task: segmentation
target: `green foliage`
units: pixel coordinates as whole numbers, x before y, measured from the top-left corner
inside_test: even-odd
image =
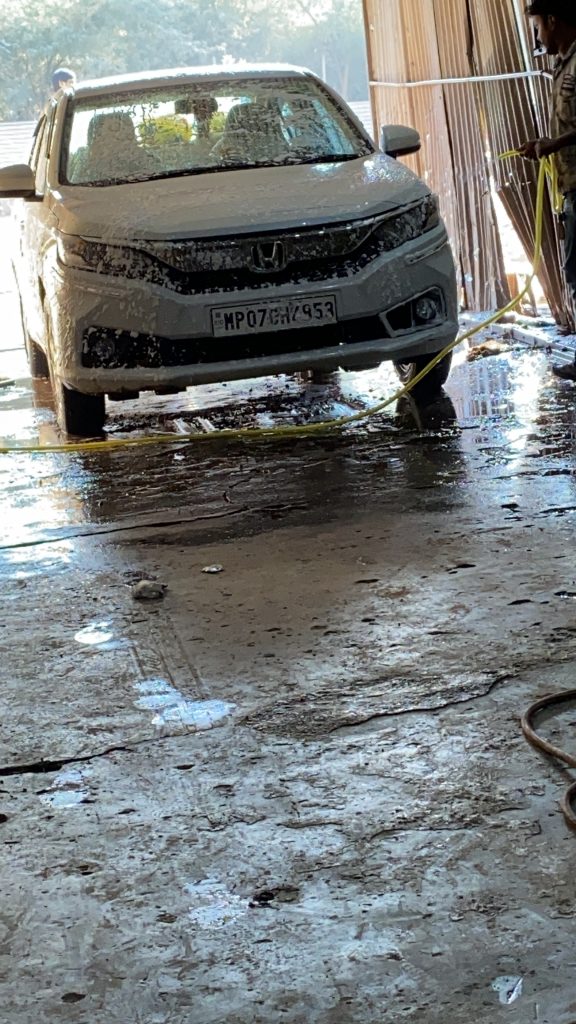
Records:
[[[147,120],[138,126],[138,133],[141,141],[149,146],[165,145],[190,141],[192,133],[191,128],[185,118],[175,115],[164,115]]]
[[[351,99],[368,97],[360,0],[292,0],[290,6],[280,0],[19,0],[0,0],[0,119],[33,119],[49,97],[51,72],[60,65],[73,67],[80,79],[144,70],[242,60],[252,62],[279,61],[309,66]]]
[[[226,113],[222,111],[219,111],[210,117],[209,130],[210,135],[217,136],[223,133],[226,123]]]

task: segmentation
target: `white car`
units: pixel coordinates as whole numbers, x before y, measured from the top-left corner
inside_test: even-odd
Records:
[[[16,198],[19,238],[13,254],[32,375],[51,377],[59,424],[66,433],[94,436],[103,430],[106,396],[132,398],[145,389],[166,394],[196,384],[310,369],[366,369],[391,359],[405,381],[457,335],[457,291],[454,264],[435,195],[395,157],[420,148],[416,131],[395,126],[385,129],[379,151],[343,100],[309,71],[282,66],[234,67],[164,71],[89,82],[58,94],[39,121],[29,164],[0,169],[0,198]],[[448,356],[427,379],[426,387],[438,390],[449,374]]]

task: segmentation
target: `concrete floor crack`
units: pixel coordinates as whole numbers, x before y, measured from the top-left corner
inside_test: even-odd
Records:
[[[136,521],[125,525],[115,524],[87,531],[77,530],[51,537],[35,539],[14,544],[0,546],[0,551],[8,551],[60,543],[71,540],[82,539],[150,528],[157,529],[173,527],[241,515],[253,511],[267,511],[263,509],[253,510],[248,505],[235,509],[206,515],[154,521],[155,520]]]
[[[490,695],[495,687],[500,683],[514,678],[515,674],[508,672],[501,675],[495,676],[487,690],[481,693],[470,695],[464,694],[441,703],[434,707],[419,704],[415,707],[394,709],[384,712],[378,712],[346,724],[337,724],[327,730],[330,735],[346,734],[351,731],[383,718],[389,718],[424,713],[431,714],[462,704],[482,699]]]
[[[8,545],[0,545],[0,552],[57,544],[73,540],[112,535],[117,533],[134,532],[141,530],[152,530],[170,529],[192,524],[240,516],[247,514],[268,515],[275,517],[289,511],[306,510],[310,507],[308,503],[293,503],[291,504],[276,504],[257,507],[245,506],[221,512],[206,515],[160,520],[151,520],[137,521],[123,525],[117,523],[87,531],[75,530],[45,538],[39,538]]]
[[[324,827],[333,827],[342,828],[343,824],[342,820],[322,819],[312,819],[310,820],[302,820],[284,821],[278,823],[280,827],[291,829],[300,829]]]
[[[363,842],[370,843],[380,838],[412,833],[419,832],[446,832],[453,833],[465,831],[478,827],[479,822],[470,822],[466,824],[458,825],[435,826],[433,825],[412,826],[408,825],[404,826],[395,826],[381,829],[363,838]]]
[[[139,740],[134,740],[125,745],[115,745],[98,752],[70,756],[57,759],[41,759],[31,762],[0,767],[0,778],[30,774],[48,774],[61,771],[66,765],[87,763],[107,757],[114,753],[124,753],[129,754],[134,753],[137,748],[170,740],[183,738],[181,732],[163,734],[162,736],[150,737]]]
[[[43,759],[34,762],[0,767],[0,777],[6,777],[30,774],[48,774],[61,771],[66,765],[89,762],[116,752],[129,752],[129,748],[122,746],[116,746],[93,754],[65,757],[57,760]]]

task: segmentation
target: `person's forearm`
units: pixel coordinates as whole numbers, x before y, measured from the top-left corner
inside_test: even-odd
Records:
[[[556,152],[571,146],[576,146],[576,130],[574,130],[561,136],[554,140],[554,151]]]

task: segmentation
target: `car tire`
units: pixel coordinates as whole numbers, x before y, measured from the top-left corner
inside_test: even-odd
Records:
[[[43,349],[31,338],[26,326],[23,307],[21,298],[20,300],[20,310],[22,329],[27,357],[29,365],[31,377],[36,379],[41,378],[49,378],[49,368],[48,359]]]
[[[52,322],[47,310],[45,310],[47,336],[50,355],[48,359],[49,374],[57,423],[64,434],[82,437],[93,437],[102,435],[106,414],[104,394],[86,394],[67,387],[57,374],[54,365],[54,342]]]
[[[28,336],[25,336],[25,342],[31,377],[36,379],[41,378],[45,379],[49,377],[49,369],[47,357],[42,348]]]
[[[438,362],[412,390],[412,395],[421,397],[437,395],[447,381],[450,371],[452,360],[452,353],[450,352]],[[403,385],[409,384],[429,363],[438,353],[433,353],[415,357],[412,361],[394,361],[394,368]]]
[[[69,435],[84,437],[101,436],[105,420],[105,396],[101,394],[85,394],[67,387],[59,378],[52,376],[51,378],[55,409],[58,425],[63,432]]]

